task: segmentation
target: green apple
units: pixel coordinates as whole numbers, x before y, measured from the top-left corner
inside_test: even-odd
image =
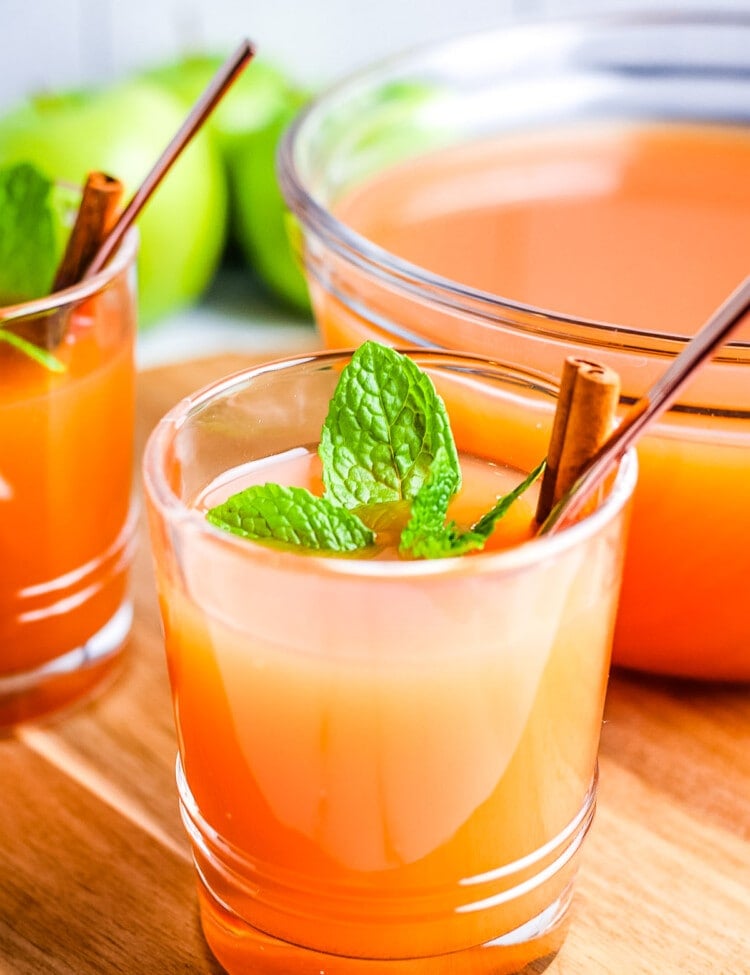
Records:
[[[235,212],[233,224],[238,243],[250,266],[254,268],[264,283],[290,306],[301,312],[309,312],[310,306],[308,288],[294,253],[288,231],[287,210],[278,182],[275,169],[276,152],[280,138],[301,105],[301,99],[297,105],[291,104],[260,130],[247,136],[237,148],[231,164],[230,176]]]
[[[289,96],[287,105],[262,128],[248,135],[235,145],[230,167],[231,189],[235,212],[233,224],[240,244],[248,260],[270,287],[291,305],[301,310],[309,309],[308,289],[288,240],[285,205],[275,173],[276,154],[280,138],[306,100],[301,94]],[[431,104],[436,92],[434,86],[414,83],[388,83],[367,96],[353,101],[350,108],[328,122],[327,136],[347,158],[347,180],[364,179],[407,155],[426,150],[434,140],[431,129],[421,122],[420,113]],[[336,135],[334,125],[340,126],[341,131]]]
[[[130,81],[109,88],[34,97],[0,119],[0,165],[22,161],[33,162],[51,178],[82,185],[89,170],[100,169],[123,180],[127,197],[136,189],[186,117],[185,105],[158,87],[143,81]],[[140,320],[147,325],[197,298],[211,279],[223,249],[226,232],[227,197],[219,154],[208,135],[201,132],[182,154],[138,219],[141,242],[139,261]]]
[[[219,147],[225,168],[230,204],[229,227],[230,236],[263,284],[288,304],[301,312],[308,313],[310,308],[306,285],[291,251],[285,228],[286,211],[275,174],[275,149],[282,128],[308,98],[273,65],[256,58],[238,78],[208,121],[207,126]],[[154,68],[145,74],[147,79],[163,86],[187,105],[192,104],[204,89],[222,62],[222,57],[210,54],[193,54],[176,63]]]
[[[237,78],[207,121],[207,127],[214,137],[225,160],[230,158],[237,143],[248,133],[263,127],[288,105],[290,97],[294,96],[294,89],[281,71],[256,57]],[[223,63],[222,56],[205,53],[193,53],[178,62],[151,68],[142,77],[162,87],[178,98],[186,107],[193,106]]]

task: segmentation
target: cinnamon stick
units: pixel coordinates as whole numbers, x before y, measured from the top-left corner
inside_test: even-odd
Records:
[[[543,523],[554,506],[575,482],[606,441],[613,429],[620,391],[620,378],[614,370],[604,365],[577,357],[568,357],[564,363],[559,397],[554,419],[546,467],[538,500],[536,519],[539,524]]]
[[[119,180],[99,171],[89,173],[83,191],[81,203],[64,253],[53,282],[52,292],[59,291],[81,280],[115,220],[123,191],[123,185]]]
[[[62,290],[82,280],[90,264],[116,220],[120,201],[123,193],[123,184],[118,180],[98,170],[88,174],[82,194],[81,202],[63,256],[56,272],[52,287],[52,293]],[[21,322],[15,330],[21,337],[43,348],[54,351],[62,341],[67,330],[70,308],[65,305],[47,314],[34,317]]]

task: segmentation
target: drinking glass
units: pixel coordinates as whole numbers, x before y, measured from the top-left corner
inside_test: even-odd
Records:
[[[252,478],[272,481],[316,446],[336,380],[350,353],[322,353],[264,365],[222,380],[181,402],[160,422],[148,442],[144,462],[145,488],[179,745],[177,779],[181,810],[196,865],[202,925],[209,945],[227,972],[319,975],[470,973],[474,975],[543,971],[563,941],[581,847],[595,809],[597,752],[635,461],[630,454],[600,508],[557,536],[537,537],[505,550],[436,560],[406,561],[300,554],[251,542],[212,527],[203,512]],[[460,455],[475,462],[530,471],[546,451],[557,386],[543,376],[472,356],[412,351],[413,359],[430,374],[446,403]]]
[[[128,584],[136,521],[131,489],[132,477],[135,376],[133,350],[136,325],[136,235],[132,232],[110,264],[100,273],[63,291],[0,310],[0,547],[0,729],[61,710],[95,691],[116,673],[133,614]],[[58,371],[48,368],[17,348],[16,337],[52,353],[59,365]]]

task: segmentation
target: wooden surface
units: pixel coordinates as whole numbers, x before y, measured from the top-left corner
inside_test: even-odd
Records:
[[[0,742],[0,975],[169,975],[173,973],[218,974],[199,931],[192,868],[178,815],[174,779],[175,742],[155,594],[144,533],[135,569],[136,616],[125,670],[114,685],[97,700],[54,723],[25,729]],[[748,975],[750,971],[750,689],[694,686],[618,674],[611,680],[602,742],[599,809],[585,849],[571,933],[548,975]],[[154,370],[141,376],[138,441],[140,448],[154,421],[183,394],[247,363],[248,359],[226,357]]]

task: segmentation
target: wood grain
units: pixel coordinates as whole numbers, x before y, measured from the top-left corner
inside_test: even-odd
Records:
[[[0,971],[21,975],[107,972],[140,975],[194,971],[212,973],[221,971],[211,960],[200,935],[195,916],[193,871],[190,863],[144,833],[92,793],[16,741],[0,742],[3,792],[0,808]]]
[[[197,919],[192,868],[178,815],[174,779],[175,737],[149,552],[143,530],[134,575],[136,617],[124,671],[103,696],[55,723],[24,729],[0,744],[0,975],[96,975],[182,972],[215,975],[219,970],[204,946]],[[577,891],[574,921],[566,945],[548,971],[553,975],[742,975],[750,974],[750,689],[699,685],[615,673],[610,684],[601,749],[599,810],[586,849]],[[201,385],[253,362],[250,357],[233,355],[157,369],[141,375],[137,439],[139,454],[151,426],[175,401]]]

